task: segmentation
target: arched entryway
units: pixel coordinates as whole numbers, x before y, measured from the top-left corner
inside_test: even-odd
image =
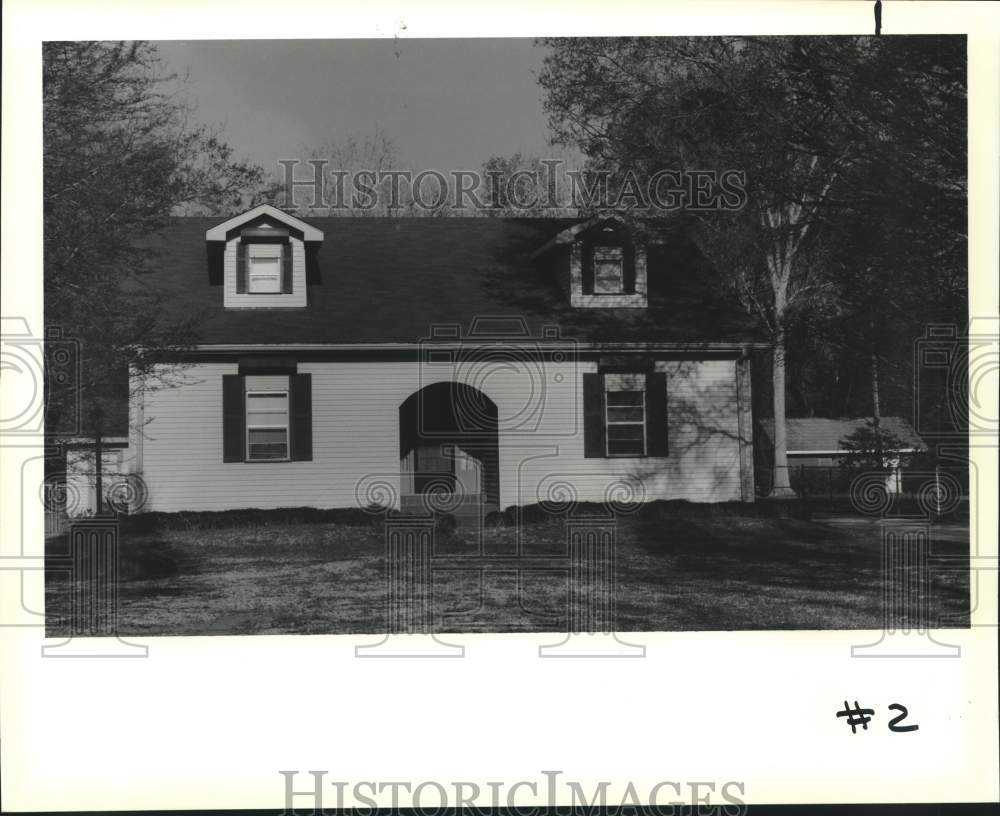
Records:
[[[471,506],[486,505],[492,509],[499,506],[498,410],[495,403],[479,389],[456,382],[440,382],[424,387],[408,397],[399,407],[401,490],[403,507],[422,504],[427,496],[433,494],[436,500],[434,504],[454,511]]]

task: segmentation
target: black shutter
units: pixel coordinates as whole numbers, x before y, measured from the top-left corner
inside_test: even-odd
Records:
[[[606,456],[605,440],[604,393],[603,374],[583,374],[584,439],[584,457],[589,458],[602,458]]]
[[[593,249],[589,242],[582,242],[580,254],[582,267],[582,290],[584,295],[592,295],[594,292],[594,270]]]
[[[292,294],[292,243],[287,243],[281,247],[282,262],[282,279],[281,290],[283,294]]]
[[[236,276],[236,293],[246,293],[248,289],[247,283],[248,279],[247,246],[244,242],[238,240],[237,245]]]
[[[635,264],[636,252],[634,247],[630,244],[626,244],[623,248],[623,292],[627,294],[635,294],[636,275]]]
[[[651,372],[646,375],[646,395],[647,405],[646,412],[647,456],[668,456],[668,419],[667,396],[667,380],[666,373],[660,372]]]
[[[223,462],[244,462],[245,440],[245,397],[244,378],[239,375],[223,375]]]
[[[290,376],[291,416],[291,454],[290,458],[294,461],[312,461],[312,419],[311,396],[311,374],[296,374]]]

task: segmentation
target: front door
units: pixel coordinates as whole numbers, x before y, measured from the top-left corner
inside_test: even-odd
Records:
[[[441,444],[427,445],[421,444],[416,447],[415,454],[414,492],[420,494],[430,492],[455,492],[455,462],[454,458],[443,453]]]

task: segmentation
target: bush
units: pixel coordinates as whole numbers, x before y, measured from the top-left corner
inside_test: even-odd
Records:
[[[869,471],[889,471],[896,465],[892,463],[899,460],[899,451],[906,447],[897,435],[881,427],[877,429],[873,421],[868,420],[864,426],[858,428],[849,435],[840,440],[840,446],[846,451],[841,461],[844,468],[852,472]]]
[[[149,512],[120,518],[122,534],[151,535],[168,531],[207,530],[246,527],[264,527],[306,524],[333,524],[358,527],[379,527],[389,511],[385,508],[373,506],[364,509],[358,508],[321,509],[309,507],[266,509],[251,508],[217,511]],[[702,503],[679,500],[656,500],[628,507],[614,509],[601,502],[578,502],[559,507],[537,504],[508,507],[502,511],[492,511],[485,516],[485,526],[489,528],[559,522],[568,517],[604,516],[613,511],[620,517],[632,516],[647,520],[740,516],[754,517],[792,512],[787,506],[796,502],[773,502],[759,499],[754,503],[732,502]],[[437,534],[450,536],[458,526],[456,518],[449,513],[434,512]],[[803,507],[798,512],[807,512]]]
[[[487,526],[513,526],[517,524],[542,524],[567,518],[589,516],[606,516],[612,513],[619,517],[634,517],[644,520],[746,516],[756,517],[763,511],[757,506],[762,503],[759,498],[756,503],[732,502],[703,503],[680,500],[657,500],[616,508],[601,502],[578,502],[559,508],[538,504],[519,506],[510,506],[501,512],[488,514],[486,520]]]
[[[323,509],[308,507],[293,508],[261,509],[252,508],[217,511],[150,512],[121,518],[122,530],[134,533],[147,534],[171,530],[186,530],[219,529],[250,526],[255,527],[282,526],[297,524],[340,524],[346,526],[376,526],[382,519],[382,508],[375,509],[345,508]]]
[[[172,544],[163,540],[145,541],[130,540],[127,534],[119,537],[119,579],[127,581],[166,578],[178,574],[179,568],[177,554]],[[68,535],[46,541],[46,571],[51,575],[70,575],[72,569],[83,569],[89,575],[104,576],[108,567],[102,553],[97,561],[91,562],[91,552],[84,552],[84,563],[73,563]]]
[[[434,512],[435,535],[442,537],[449,537],[454,535],[458,525],[455,516],[449,513]]]
[[[172,577],[178,573],[178,562],[172,547],[168,542],[160,541],[143,542],[138,544],[123,541],[121,547],[120,574],[123,580],[145,580]]]

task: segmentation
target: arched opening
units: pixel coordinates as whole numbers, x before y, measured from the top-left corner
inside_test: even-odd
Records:
[[[423,506],[427,496],[435,497],[434,505],[453,511],[483,505],[499,507],[498,411],[496,404],[480,390],[457,382],[441,382],[424,387],[407,398],[399,407],[401,486],[402,506]]]

